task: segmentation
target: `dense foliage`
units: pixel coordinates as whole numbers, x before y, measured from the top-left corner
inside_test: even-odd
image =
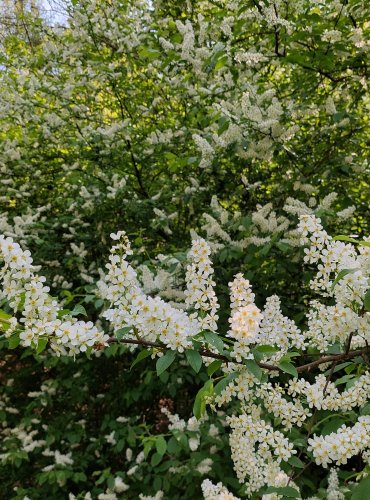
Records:
[[[5,2],[0,30],[0,269],[1,393],[0,498],[25,499],[207,498],[300,498],[362,499],[369,486],[370,457],[369,348],[370,335],[369,184],[369,98],[367,85],[370,32],[368,3],[355,0],[227,0],[213,1],[75,0],[68,4],[65,22],[46,22],[34,2]],[[330,238],[345,233],[348,239]]]

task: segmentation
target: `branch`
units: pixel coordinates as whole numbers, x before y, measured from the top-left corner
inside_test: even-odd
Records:
[[[337,361],[335,362],[351,359],[358,356],[363,356],[369,353],[369,348],[360,350],[356,350],[343,353],[325,356],[309,363],[298,367],[297,368],[298,373],[309,371],[319,365],[333,361]]]
[[[334,362],[334,366],[340,361],[351,359],[358,356],[363,356],[370,353],[370,348],[357,350],[331,355],[325,355],[318,359],[309,363],[296,367],[298,373],[309,372],[313,368],[325,363]],[[117,342],[125,344],[139,345],[161,349],[169,349],[164,343],[149,341],[140,338],[134,339],[123,339],[119,341],[112,337],[108,339],[108,343],[112,343]],[[234,362],[237,364],[243,364],[243,362],[239,362],[235,360],[231,360],[227,356],[212,352],[207,349],[201,349],[197,352],[202,356],[220,360],[226,363]],[[279,366],[267,363],[255,361],[259,367],[271,371],[275,371],[284,372]]]
[[[147,347],[151,347],[159,349],[170,349],[164,344],[159,342],[147,341],[139,338],[137,339],[122,339],[119,341],[114,338],[108,339],[108,343],[113,343],[117,342],[126,344],[141,345]],[[223,355],[210,351],[207,349],[201,349],[198,351],[202,356],[220,360],[226,362],[224,363],[234,362],[238,364],[242,364],[244,363],[231,360],[227,357]],[[282,371],[279,367],[266,363],[259,362],[258,365],[262,368],[269,370],[273,370]]]

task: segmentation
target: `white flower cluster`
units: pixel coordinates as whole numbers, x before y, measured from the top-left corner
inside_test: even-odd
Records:
[[[338,465],[347,463],[348,459],[369,447],[370,443],[370,416],[361,416],[352,428],[343,424],[338,431],[329,434],[325,436],[314,436],[307,441],[309,445],[308,450],[312,452],[316,464],[326,467],[333,462]]]
[[[305,335],[309,341],[323,352],[329,345],[338,341],[344,346],[350,334],[354,334],[353,345],[358,346],[365,345],[369,338],[369,314],[361,314],[364,296],[369,287],[369,247],[363,246],[357,251],[352,244],[334,240],[323,230],[320,219],[313,216],[302,216],[299,226],[299,230],[303,238],[302,242],[306,242],[308,237],[311,246],[305,250],[306,255],[304,260],[311,264],[317,264],[318,272],[315,278],[310,284],[311,288],[320,292],[324,296],[334,297],[336,302],[334,306],[321,304],[313,300],[308,316],[308,329]],[[338,280],[333,281],[336,275]]]
[[[235,239],[230,236],[229,231],[234,232],[238,220],[243,220],[240,213],[235,213],[230,221],[229,213],[218,204],[217,198],[213,197],[210,207],[214,216],[204,213],[203,217],[205,222],[201,229],[206,232],[208,241],[212,249],[219,250],[229,245],[244,250],[250,245],[263,246],[274,241],[278,235],[280,244],[287,244],[292,247],[301,247],[302,243],[300,235],[297,230],[295,217],[315,215],[315,211],[329,210],[335,211],[331,206],[337,197],[337,193],[332,192],[320,201],[311,195],[307,202],[290,197],[286,199],[283,210],[287,215],[277,215],[272,204],[258,205],[256,211],[252,213],[253,226],[246,228],[242,222],[237,229],[241,237]],[[316,188],[309,184],[303,184],[297,181],[294,185],[294,189],[302,191],[308,195],[314,193]],[[349,207],[335,214],[338,219],[347,219],[352,217],[355,207]],[[245,176],[241,175],[241,180],[248,190],[253,187]]]
[[[164,496],[164,492],[161,490],[160,490],[154,495],[149,495],[149,496],[141,494],[139,495],[139,499],[142,500],[162,500]]]
[[[235,276],[233,281],[229,283],[230,293],[231,310],[235,311],[243,307],[246,307],[254,304],[255,295],[252,291],[251,286],[249,280],[245,279],[241,273],[239,273]]]
[[[213,484],[209,479],[203,481],[201,486],[204,499],[207,500],[238,500],[238,498],[228,491],[226,487],[222,485],[222,483]]]
[[[282,356],[291,348],[302,348],[304,345],[304,336],[294,322],[282,314],[281,309],[281,303],[279,298],[275,295],[267,298],[265,306],[263,310],[263,317],[260,328],[259,337],[259,341],[261,344],[276,345],[281,349],[274,359]]]
[[[101,297],[109,301],[112,305],[103,314],[104,318],[110,321],[115,331],[129,327],[128,337],[133,338],[139,337],[150,341],[160,340],[168,347],[181,352],[191,345],[190,338],[198,333],[202,329],[199,321],[194,317],[188,316],[185,312],[173,307],[158,297],[153,298],[144,294],[139,285],[135,270],[126,262],[126,256],[133,254],[127,237],[122,231],[110,236],[119,243],[112,247],[112,252],[109,258],[110,263],[106,265],[108,272],[104,280],[100,281],[98,285]]]
[[[163,269],[159,269],[157,272],[153,272],[147,265],[141,265],[138,269],[140,272],[140,281],[145,294],[150,294],[157,293],[162,297],[175,299],[183,301],[184,299],[184,294],[176,288],[176,282],[174,278],[174,272],[171,273]],[[178,261],[173,258],[173,265],[177,267]],[[178,306],[182,306],[184,304],[178,304]]]
[[[280,300],[276,295],[268,297],[262,313],[254,304],[254,295],[251,291],[250,283],[240,273],[235,276],[234,282],[228,284],[231,290],[231,306],[232,314],[229,320],[231,327],[227,335],[237,340],[234,344],[232,355],[240,362],[242,357],[248,357],[250,344],[260,344],[275,345],[280,348],[279,353],[275,356],[271,358],[275,361],[282,356],[292,347],[301,348],[304,346],[305,337],[297,327],[294,322],[283,315],[280,308]]]
[[[346,390],[339,392],[337,388],[333,382],[327,380],[324,374],[320,374],[315,378],[315,382],[311,384],[307,381],[303,379],[295,379],[289,382],[288,394],[295,396],[298,394],[304,396],[310,409],[314,407],[320,410],[341,411],[348,411],[356,407],[363,407],[367,402],[370,389],[370,372],[367,371],[361,376]]]
[[[45,278],[35,274],[29,250],[23,251],[18,243],[1,235],[0,240],[0,257],[4,262],[0,276],[4,288],[0,291],[0,298],[5,298],[15,313],[21,312],[22,316],[18,323],[14,318],[11,327],[7,331],[8,337],[19,327],[22,346],[37,346],[41,338],[49,340],[51,348],[58,354],[68,354],[73,355],[97,344],[104,344],[108,338],[94,326],[92,322],[79,321],[70,315],[64,316],[61,320],[58,316],[61,309],[57,302],[49,294],[49,287],[44,285]]]
[[[231,327],[227,335],[237,340],[234,344],[232,355],[240,362],[242,357],[247,357],[249,353],[249,345],[257,343],[259,328],[262,317],[260,310],[254,305],[254,295],[251,291],[250,283],[239,272],[235,277],[233,282],[229,283],[231,291],[231,304],[232,314],[229,319],[230,327]]]
[[[313,216],[301,216],[298,229],[303,238],[302,243],[306,242],[309,237],[310,248],[304,250],[306,254],[304,260],[305,262],[318,264],[318,272],[315,279],[311,283],[311,287],[319,291],[324,295],[334,296],[338,302],[348,305],[352,305],[353,301],[361,303],[362,298],[368,287],[368,279],[367,275],[369,260],[369,252],[365,250],[361,249],[359,255],[356,251],[355,247],[351,244],[333,240],[322,227],[320,219]],[[353,271],[342,278],[336,287],[332,287],[333,283],[332,279],[333,273],[337,273],[345,269]]]
[[[186,424],[185,420],[181,419],[178,414],[171,414],[171,412],[165,407],[164,406],[161,410],[163,414],[165,414],[169,420],[169,427],[168,425],[169,430],[177,430],[183,432],[184,432],[185,428],[186,428]]]
[[[246,483],[247,491],[249,493],[256,491],[266,484],[274,485],[275,478],[282,472],[279,465],[281,461],[286,461],[296,452],[293,448],[292,444],[281,432],[274,430],[272,426],[260,418],[258,414],[258,410],[255,410],[253,415],[247,415],[233,416],[226,418],[232,430],[229,439],[234,467],[239,481]]]
[[[192,247],[188,254],[188,258],[191,263],[187,266],[186,279],[187,289],[185,292],[186,304],[195,308],[200,313],[195,316],[199,322],[203,330],[216,330],[218,317],[216,313],[219,306],[216,295],[213,288],[215,284],[212,277],[214,271],[209,256],[211,251],[209,246],[203,238],[192,242]]]
[[[282,216],[277,216],[275,212],[271,203],[269,203],[263,206],[257,206],[257,211],[252,214],[252,220],[256,227],[260,229],[262,232],[266,233],[285,232],[289,226],[289,221],[286,217]]]
[[[42,455],[49,457],[53,457],[54,459],[54,463],[44,467],[42,471],[49,471],[53,469],[56,465],[63,466],[73,465],[74,462],[72,458],[72,452],[70,452],[66,454],[61,453],[59,450],[50,450],[49,448],[45,448],[47,449],[43,450]]]
[[[161,410],[167,417],[169,421],[168,430],[171,431],[175,431],[174,434],[183,433],[188,436],[188,443],[189,447],[192,452],[198,450],[201,445],[201,439],[207,435],[213,438],[217,438],[220,430],[213,424],[209,425],[206,418],[199,419],[192,417],[187,421],[180,418],[178,414],[172,414],[165,406]],[[210,472],[212,469],[213,460],[210,458],[205,458],[195,465],[192,465],[199,474],[204,475]],[[184,464],[177,467],[172,467],[168,470],[174,474],[183,474],[189,471],[189,464]],[[209,450],[210,454],[216,453],[218,449],[216,445],[212,445]],[[206,424],[208,428],[206,431],[201,429],[202,424]]]
[[[308,322],[308,328],[305,335],[312,345],[317,346],[322,353],[332,344],[338,341],[344,346],[350,334],[355,333],[357,329],[366,334],[366,326],[368,323],[368,318],[358,316],[353,310],[339,303],[334,306],[326,306],[316,301],[311,301],[311,308],[307,314]],[[355,336],[352,342],[353,345],[362,345],[361,337]]]
[[[214,398],[214,403],[220,406],[231,401],[232,397],[236,397],[243,402],[243,412],[253,414],[256,419],[255,406],[263,407],[271,414],[280,419],[285,429],[290,429],[294,426],[300,427],[311,414],[310,409],[297,398],[291,398],[287,397],[290,393],[278,384],[274,385],[270,382],[262,383],[257,380],[255,376],[246,369],[244,367],[235,379],[229,383],[227,387],[219,395]],[[294,379],[297,386],[298,380]],[[305,382],[302,378],[299,381]],[[234,369],[238,369],[235,365]]]
[[[212,162],[215,152],[213,148],[206,139],[197,134],[193,134],[193,139],[196,145],[199,149],[201,153],[201,160],[199,166],[201,168],[207,169],[212,164]]]
[[[327,500],[344,500],[345,496],[339,489],[339,482],[337,470],[333,467],[330,471],[328,479],[327,498]]]
[[[21,425],[18,427],[12,427],[14,428],[6,427],[2,432],[2,448],[4,452],[0,454],[0,461],[4,462],[6,463],[8,459],[11,455],[12,447],[8,447],[8,442],[14,441],[14,438],[18,440],[20,444],[19,446],[21,450],[27,453],[31,453],[37,448],[41,448],[46,445],[46,441],[42,439],[35,439],[38,433],[38,430],[33,430],[28,426]]]
[[[290,430],[294,426],[300,427],[311,414],[309,410],[305,408],[299,399],[298,399],[293,402],[286,400],[284,390],[278,385],[274,386],[270,382],[256,387],[255,393],[255,397],[260,398],[264,406],[268,412],[281,419],[283,427]]]
[[[182,51],[181,56],[184,60],[191,61],[192,59],[192,54],[194,47],[195,38],[193,28],[191,23],[188,19],[184,25],[180,20],[176,20],[176,26],[179,31],[183,37],[183,39],[181,47]]]
[[[213,239],[216,237],[220,240],[226,243],[231,243],[231,238],[227,232],[223,230],[219,222],[213,217],[209,214],[204,213],[203,216],[205,223],[202,229],[206,231],[207,237]]]

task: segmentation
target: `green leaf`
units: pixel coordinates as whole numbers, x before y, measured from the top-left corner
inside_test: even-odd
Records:
[[[125,445],[125,439],[120,439],[117,443],[117,445],[115,447],[115,451],[120,452],[122,451]]]
[[[295,351],[293,351],[285,353],[283,357],[282,357],[280,361],[290,361],[290,359],[296,357],[300,356],[300,353]]]
[[[335,417],[328,422],[327,421],[321,430],[320,435],[322,436],[326,436],[332,433],[337,431],[345,422],[342,418],[339,417]]]
[[[152,467],[154,467],[159,464],[162,458],[162,456],[158,453],[154,453],[151,459],[151,463]]]
[[[294,488],[289,486],[284,486],[286,487],[269,487],[262,493],[267,494],[276,493],[283,496],[291,498],[300,498],[300,494],[298,490]]]
[[[202,363],[202,356],[197,351],[193,350],[186,350],[185,352],[188,362],[192,368],[196,373],[198,373],[201,367]]]
[[[131,371],[134,366],[144,359],[148,357],[152,354],[152,349],[145,349],[141,351],[140,351],[135,359],[131,365],[130,370]]]
[[[354,374],[348,374],[341,377],[336,380],[335,381],[335,386],[336,386],[347,383],[348,382],[354,379],[354,378],[358,379],[358,377]]]
[[[162,374],[171,365],[175,359],[176,355],[176,351],[169,350],[161,357],[157,359],[156,366],[157,374],[158,376]]]
[[[193,338],[192,339],[193,350],[199,351],[201,349],[202,345],[203,344],[199,341]]]
[[[364,307],[366,311],[370,311],[370,290],[369,288],[365,294],[364,299]]]
[[[253,351],[257,351],[264,354],[273,354],[279,351],[279,348],[276,347],[271,345],[260,345],[253,349]]]
[[[14,349],[20,344],[20,340],[19,333],[15,333],[7,339],[9,349]]]
[[[271,243],[267,243],[260,249],[259,254],[262,256],[266,256],[268,254],[272,247],[272,245]]]
[[[294,467],[299,468],[304,468],[305,465],[304,464],[299,458],[293,455],[289,458],[288,463]]]
[[[360,268],[354,268],[350,269],[342,269],[337,275],[333,283],[331,288],[333,289],[337,283],[347,275],[350,274],[354,273],[360,270]]]
[[[365,406],[360,409],[360,415],[370,415],[370,403],[367,403]]]
[[[276,244],[277,248],[283,252],[287,252],[292,249],[292,246],[287,243],[281,242],[277,242]]]
[[[77,316],[81,314],[85,316],[87,316],[87,313],[84,307],[80,304],[79,304],[74,307],[70,314],[73,316]]]
[[[168,452],[171,454],[177,454],[180,448],[175,438],[173,437],[171,437],[168,442],[167,447]]]
[[[285,361],[283,361],[279,363],[278,366],[281,370],[292,375],[297,378],[298,378],[298,374],[297,370],[293,364],[289,362]]]
[[[95,297],[95,295],[86,295],[84,299],[84,301],[87,305],[88,304],[94,301]]]
[[[331,354],[340,354],[342,352],[342,348],[340,344],[341,343],[336,343],[331,345],[327,348],[327,352]]]
[[[333,240],[342,241],[350,242],[353,243],[358,244],[359,242],[360,241],[353,238],[349,237],[345,235],[338,235],[334,237],[333,236]]]
[[[67,305],[73,301],[74,299],[74,295],[68,290],[63,290],[62,294],[67,298],[64,300],[64,304]]]
[[[227,55],[223,55],[222,57],[218,59],[216,65],[215,63],[215,68],[214,68],[216,71],[220,69],[226,65],[228,61],[228,57]]]
[[[49,339],[41,337],[38,341],[37,347],[36,349],[36,353],[39,354],[44,351],[47,345]]]
[[[177,440],[180,445],[181,445],[183,449],[188,450],[189,448],[188,443],[188,439],[185,433],[179,430],[174,430],[173,432],[174,436]]]
[[[204,397],[205,397],[204,392],[200,391],[199,391],[196,396],[193,407],[193,413],[195,417],[199,420],[204,415],[206,406],[205,404]]]
[[[152,448],[154,444],[154,441],[152,440],[146,440],[144,444],[144,454],[145,460],[148,457],[149,453]]]
[[[167,449],[167,445],[166,441],[163,436],[159,436],[156,440],[155,446],[156,444],[156,449],[159,455],[162,456],[164,455]]]
[[[333,238],[334,240],[345,241],[364,246],[370,247],[370,241],[367,241],[359,240],[349,237],[345,235],[338,235]]]
[[[217,395],[220,395],[225,388],[235,379],[238,374],[237,372],[234,372],[226,376],[217,383],[214,389],[214,393]]]
[[[169,373],[168,371],[165,371],[159,375],[159,377],[162,383],[166,385],[169,379],[170,374]],[[174,387],[172,384],[169,388],[169,391],[172,392],[173,392],[172,390]]]
[[[219,119],[219,127],[217,132],[219,136],[229,128],[230,123],[228,119],[229,118],[224,117],[221,117],[220,121]]]
[[[0,309],[0,329],[4,331],[6,331],[10,326],[8,323],[8,321],[12,316],[4,311]]]
[[[1,309],[0,310],[0,319],[5,319],[7,320],[11,318],[11,315],[7,313]]]
[[[115,337],[116,335],[117,340],[121,340],[125,335],[131,332],[132,332],[132,326],[127,326],[120,329],[115,332]]]
[[[248,370],[249,371],[252,373],[257,380],[261,380],[263,373],[261,369],[258,365],[255,360],[249,359],[250,360],[246,360],[245,363],[244,363]]]
[[[193,413],[194,415],[198,420],[204,415],[206,407],[205,398],[213,393],[213,381],[211,380],[207,380],[203,387],[199,390],[195,398],[194,404],[193,407]]]
[[[370,484],[370,476],[368,476],[363,479],[360,482],[352,491],[351,500],[364,500],[368,498],[369,498]]]
[[[215,360],[208,366],[207,373],[210,378],[222,365],[222,361],[220,360]]]
[[[160,54],[160,52],[158,50],[147,47],[141,46],[138,51],[140,56],[140,57],[144,58],[153,59],[157,59]]]
[[[344,369],[344,367],[346,372],[348,375],[352,371],[358,366],[351,362],[345,362],[343,363],[337,364],[333,370],[332,367],[328,368],[324,373],[325,376],[329,375],[331,372],[334,373],[335,373]]]
[[[72,312],[68,309],[62,309],[58,311],[58,319],[60,319],[67,315],[70,315],[71,313]]]
[[[224,344],[222,340],[215,332],[207,331],[206,330],[204,337],[207,342],[215,347],[219,353],[223,354],[224,350]]]

